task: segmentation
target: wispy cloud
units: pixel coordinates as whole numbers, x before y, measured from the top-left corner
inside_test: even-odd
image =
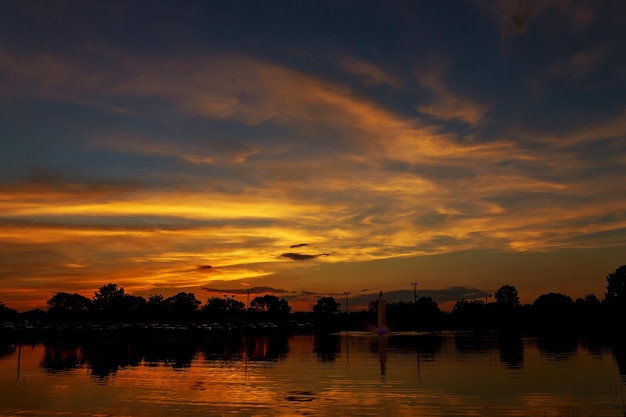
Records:
[[[80,173],[59,172],[55,170],[37,168],[30,170],[26,177],[17,181],[0,181],[0,201],[17,200],[24,203],[28,199],[37,201],[49,199],[69,199],[77,197],[83,200],[93,200],[120,197],[142,189],[141,181],[134,180],[113,180],[87,179]]]
[[[416,72],[420,84],[430,90],[434,96],[432,102],[425,104],[421,104],[417,105],[417,110],[422,113],[444,120],[457,120],[472,124],[477,124],[488,110],[488,106],[478,102],[468,97],[461,96],[446,86],[442,78],[444,71],[444,66],[436,66],[428,69],[418,69]]]
[[[401,86],[401,82],[395,77],[375,64],[370,62],[352,57],[347,57],[347,56],[340,59],[341,66],[347,71],[356,75],[367,85],[388,85],[395,88],[399,88]]]

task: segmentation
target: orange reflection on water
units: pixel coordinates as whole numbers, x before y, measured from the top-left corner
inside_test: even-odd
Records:
[[[390,334],[382,339],[369,333],[351,333],[350,335],[213,337],[197,341],[188,340],[124,341],[105,339],[83,343],[58,342],[51,344],[8,348],[0,351],[0,389],[3,394],[0,415],[46,415],[50,414],[127,416],[218,415],[230,414],[267,416],[316,415],[472,416],[583,415],[617,415],[623,405],[615,395],[623,388],[611,350],[597,347],[593,352],[574,342],[554,344],[532,339],[505,340],[456,334],[423,336]]]

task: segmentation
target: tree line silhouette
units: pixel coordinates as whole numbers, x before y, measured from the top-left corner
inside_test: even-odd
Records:
[[[47,301],[48,311],[34,310],[20,313],[0,303],[0,322],[14,322],[35,324],[69,322],[116,322],[120,323],[159,322],[189,323],[195,321],[216,322],[239,321],[249,323],[269,322],[279,324],[289,322],[310,323],[323,331],[348,330],[363,330],[377,321],[378,300],[372,300],[367,309],[348,313],[341,311],[341,304],[332,297],[321,297],[309,312],[292,312],[287,300],[269,294],[255,297],[247,307],[233,296],[209,297],[204,306],[191,292],[181,292],[166,298],[160,295],[153,295],[147,298],[127,294],[121,286],[110,283],[99,288],[91,299],[76,293],[59,292]],[[552,292],[540,295],[532,304],[521,305],[516,287],[504,284],[494,294],[494,302],[488,303],[486,299],[458,300],[450,312],[442,311],[431,297],[418,297],[412,302],[395,302],[386,305],[387,324],[394,331],[413,330],[421,331],[450,330],[493,330],[527,332],[545,332],[584,331],[591,332],[624,330],[623,319],[626,315],[626,264],[606,276],[607,290],[602,300],[592,293],[575,300],[564,294]]]

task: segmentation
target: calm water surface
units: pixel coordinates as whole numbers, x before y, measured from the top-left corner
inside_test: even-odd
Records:
[[[554,341],[528,338],[500,339],[496,337],[456,334],[422,335],[400,334],[381,337],[363,332],[326,336],[291,336],[214,338],[198,342],[175,340],[132,342],[101,341],[10,346],[0,347],[0,416],[213,416],[232,415],[255,416],[350,416],[365,415],[408,416],[623,416],[626,411],[626,352],[604,345],[592,345],[575,339]]]

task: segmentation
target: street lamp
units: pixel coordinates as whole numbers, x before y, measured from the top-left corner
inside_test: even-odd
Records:
[[[413,286],[414,298],[414,302],[416,305],[417,301],[417,295],[416,290],[417,282],[411,282],[412,287]]]
[[[345,292],[343,293],[345,297],[345,301],[346,315],[348,312],[348,295],[351,293],[349,292]]]

